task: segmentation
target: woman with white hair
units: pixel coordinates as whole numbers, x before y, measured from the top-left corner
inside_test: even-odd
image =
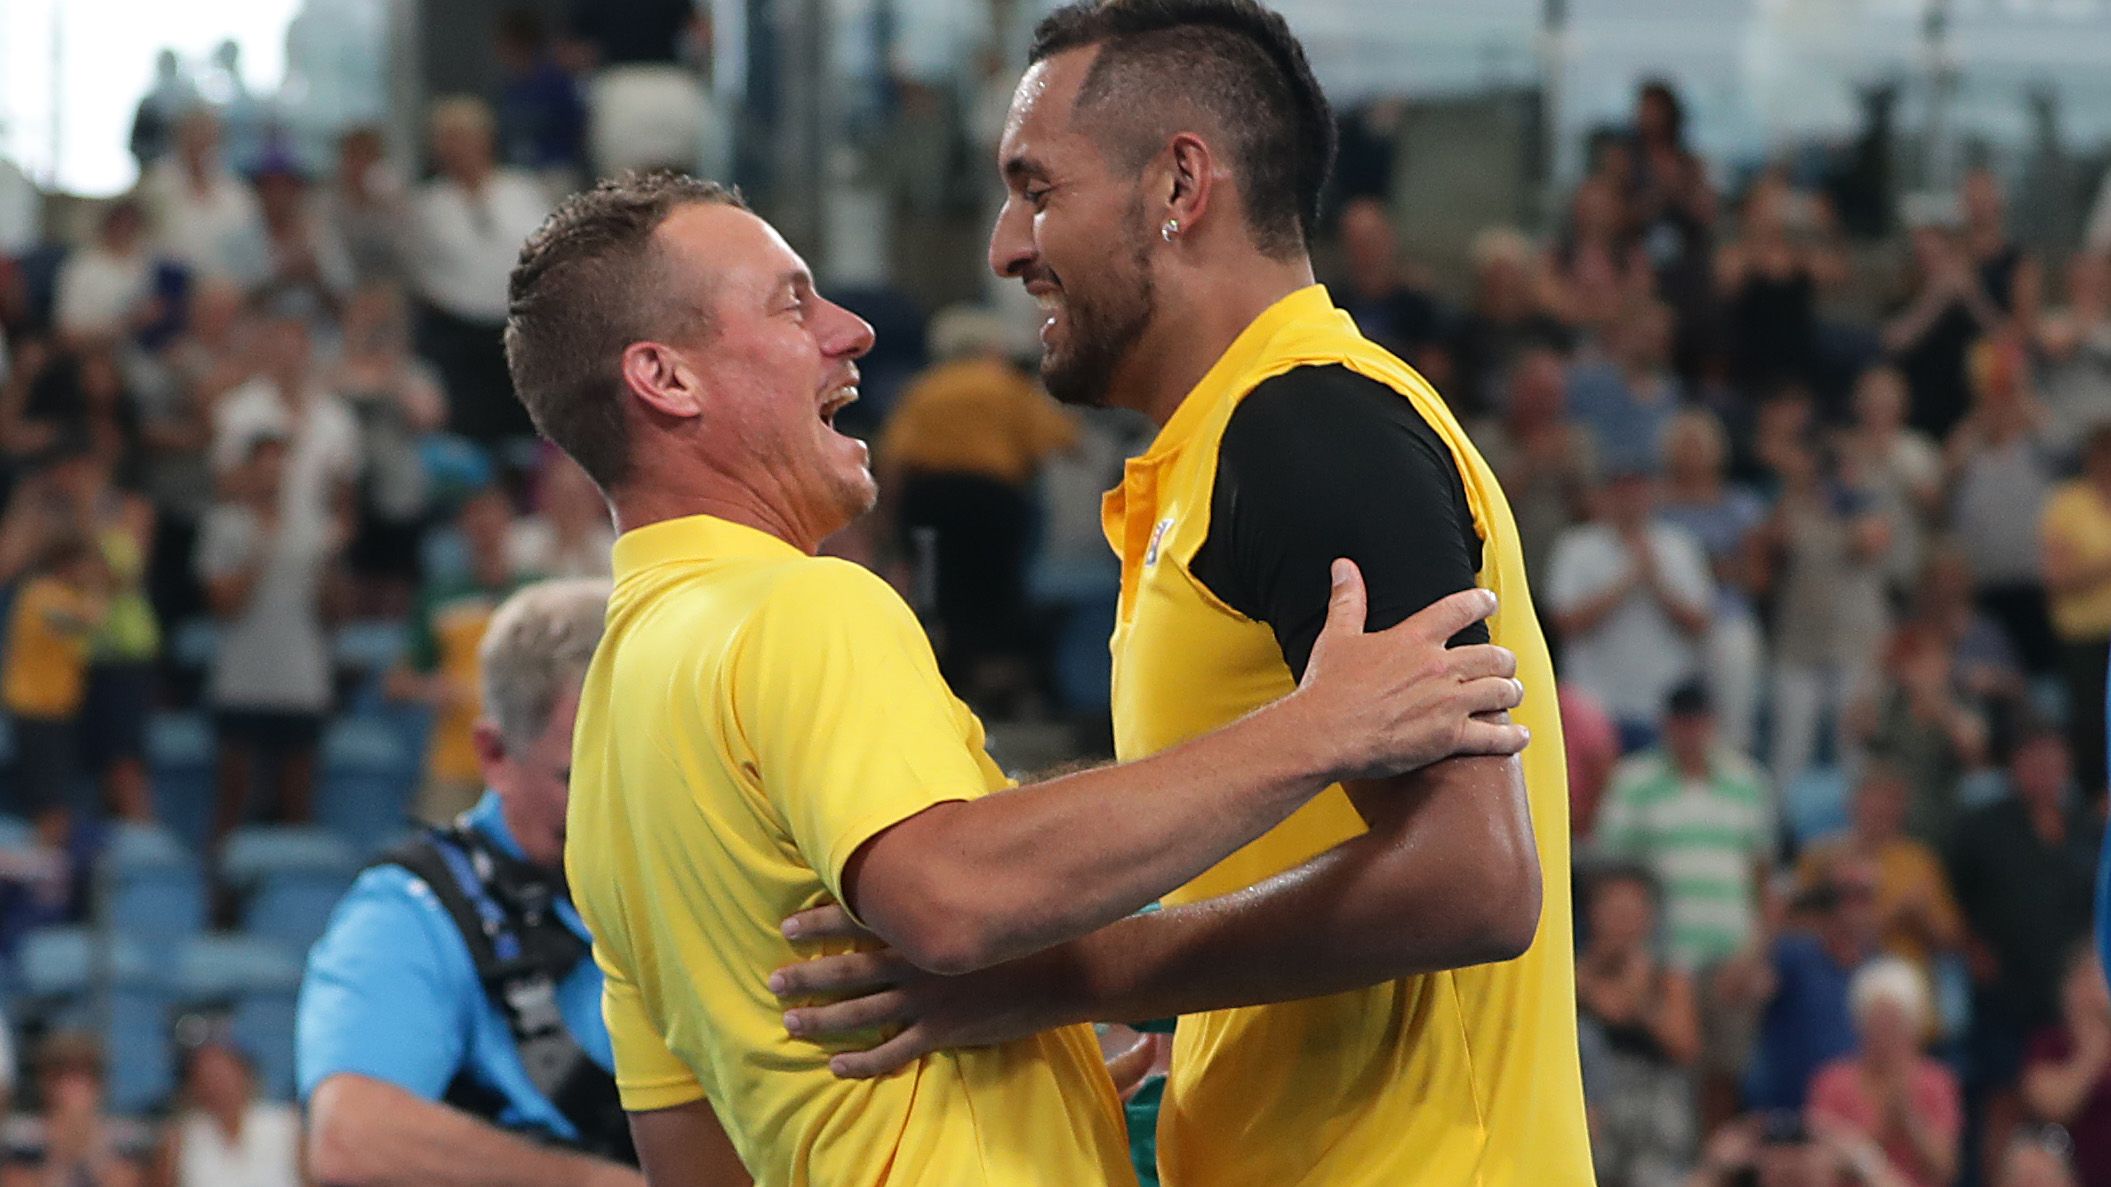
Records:
[[[1919,1050],[1931,1009],[1928,988],[1919,969],[1904,959],[1885,957],[1868,962],[1853,978],[1848,995],[1859,1039],[1858,1052],[1823,1067],[1813,1080],[1808,1107],[1811,1125],[1843,1127],[1877,1142],[1893,1170],[1903,1181],[1923,1187],[1952,1183],[1959,1171],[1962,1112],[1958,1082],[1948,1069]]]

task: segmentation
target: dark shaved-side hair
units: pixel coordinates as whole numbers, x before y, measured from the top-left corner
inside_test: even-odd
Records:
[[[1097,46],[1099,52],[1080,89],[1073,119],[1091,131],[1119,169],[1140,170],[1184,121],[1199,116],[1214,124],[1228,150],[1257,246],[1266,254],[1281,259],[1310,249],[1323,189],[1335,159],[1337,134],[1332,111],[1301,46],[1280,15],[1250,0],[1083,0],[1054,11],[1035,29],[1031,63],[1074,49]]]
[[[630,464],[622,395],[621,356],[630,343],[670,332],[675,318],[687,319],[690,331],[705,312],[663,290],[663,262],[650,241],[655,230],[678,208],[696,203],[748,208],[736,188],[670,171],[621,174],[566,199],[526,242],[509,280],[509,307],[503,342],[514,389],[540,432],[575,460],[605,492],[624,479]]]

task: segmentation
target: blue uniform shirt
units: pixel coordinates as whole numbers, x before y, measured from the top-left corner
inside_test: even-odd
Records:
[[[385,1081],[426,1099],[439,1100],[463,1070],[509,1102],[497,1122],[509,1128],[540,1127],[567,1141],[579,1138],[575,1128],[531,1085],[504,1015],[491,1003],[477,975],[467,946],[443,905],[423,881],[399,866],[384,866],[364,871],[335,911],[328,930],[310,954],[298,1005],[296,1054],[299,1090],[304,1102],[328,1076],[349,1072]],[[595,1064],[613,1070],[612,1048],[601,1012],[602,976],[590,956],[558,984],[558,1004],[570,1032]],[[468,821],[505,853],[518,857],[520,850],[505,825],[496,795],[488,791],[468,815]],[[557,905],[564,924],[584,939],[589,933],[568,901]]]

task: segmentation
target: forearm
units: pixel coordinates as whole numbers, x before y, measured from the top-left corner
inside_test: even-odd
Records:
[[[1332,994],[1408,976],[1514,958],[1529,944],[1537,922],[1541,886],[1519,764],[1516,759],[1455,759],[1406,777],[1411,786],[1386,788],[1395,810],[1372,820],[1371,830],[1289,871],[1229,895],[1124,920],[1062,949],[1058,979],[1068,1000],[1063,1021],[1152,1018]],[[1500,792],[1461,784],[1485,782],[1493,774],[1510,784]]]
[[[540,1146],[452,1108],[369,1077],[342,1074],[325,1081],[311,1101],[310,1160],[315,1179],[329,1187],[620,1187],[644,1187],[644,1180],[633,1171],[605,1160]]]
[[[877,931],[916,962],[939,972],[958,972],[1023,956],[1114,923],[1189,880],[1264,833],[1329,785],[1333,777],[1313,740],[1324,732],[1290,700],[1251,715],[1232,726],[1136,763],[1090,770],[931,810],[937,829],[917,846],[923,877],[886,878],[893,901],[882,904],[863,894],[857,906]],[[904,935],[889,935],[889,918],[925,918],[932,926],[904,930],[948,935],[950,951],[928,951]]]

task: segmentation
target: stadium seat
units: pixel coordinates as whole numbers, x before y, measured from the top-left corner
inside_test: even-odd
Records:
[[[18,954],[18,986],[25,996],[40,999],[63,999],[86,993],[96,982],[105,968],[114,984],[143,984],[151,979],[155,964],[140,941],[111,933],[101,943],[92,928],[68,926],[37,929],[25,938]]]
[[[1843,771],[1833,767],[1815,767],[1806,772],[1784,790],[1783,810],[1792,835],[1800,845],[1845,828],[1848,822],[1848,781]]]
[[[159,1111],[176,1089],[172,1005],[164,994],[152,987],[122,987],[102,1000],[91,998],[78,1001],[53,1019],[61,1028],[84,1030],[102,1036],[107,1070],[106,1090],[109,1108],[116,1115],[147,1115]]]
[[[233,1037],[242,1050],[255,1060],[259,1087],[265,1098],[288,1102],[295,1096],[295,1031],[296,997],[290,993],[263,993],[246,997],[237,1003],[230,1020]]]
[[[347,874],[279,874],[263,882],[250,897],[242,914],[244,930],[254,937],[282,945],[286,950],[302,957],[327,928],[330,917],[352,881]]]
[[[168,829],[122,822],[113,827],[99,860],[98,882],[104,919],[123,933],[154,941],[180,940],[204,929],[208,901],[202,869],[188,848]]]
[[[200,851],[208,841],[216,795],[214,766],[216,749],[212,729],[201,714],[162,713],[151,718],[148,725],[147,756],[157,818],[167,822],[185,844]]]
[[[170,988],[173,999],[187,1006],[223,1005],[261,994],[289,994],[297,991],[303,966],[293,953],[266,938],[238,933],[218,933],[196,936],[185,945],[176,960]]]
[[[394,725],[374,718],[356,717],[338,722],[324,735],[321,781],[317,810],[319,821],[363,853],[374,849],[408,828],[408,810],[417,777],[414,755]]]
[[[359,855],[345,839],[328,829],[315,826],[259,825],[238,830],[229,836],[221,860],[221,876],[238,889],[251,889],[280,875],[320,875],[347,879],[359,868]]]
[[[209,667],[217,645],[217,627],[209,619],[192,619],[179,624],[169,637],[168,650],[170,657],[181,667],[202,671]]]
[[[369,620],[350,623],[339,629],[334,640],[335,660],[338,668],[371,674],[385,672],[394,665],[404,649],[407,632],[402,622],[391,620]]]

